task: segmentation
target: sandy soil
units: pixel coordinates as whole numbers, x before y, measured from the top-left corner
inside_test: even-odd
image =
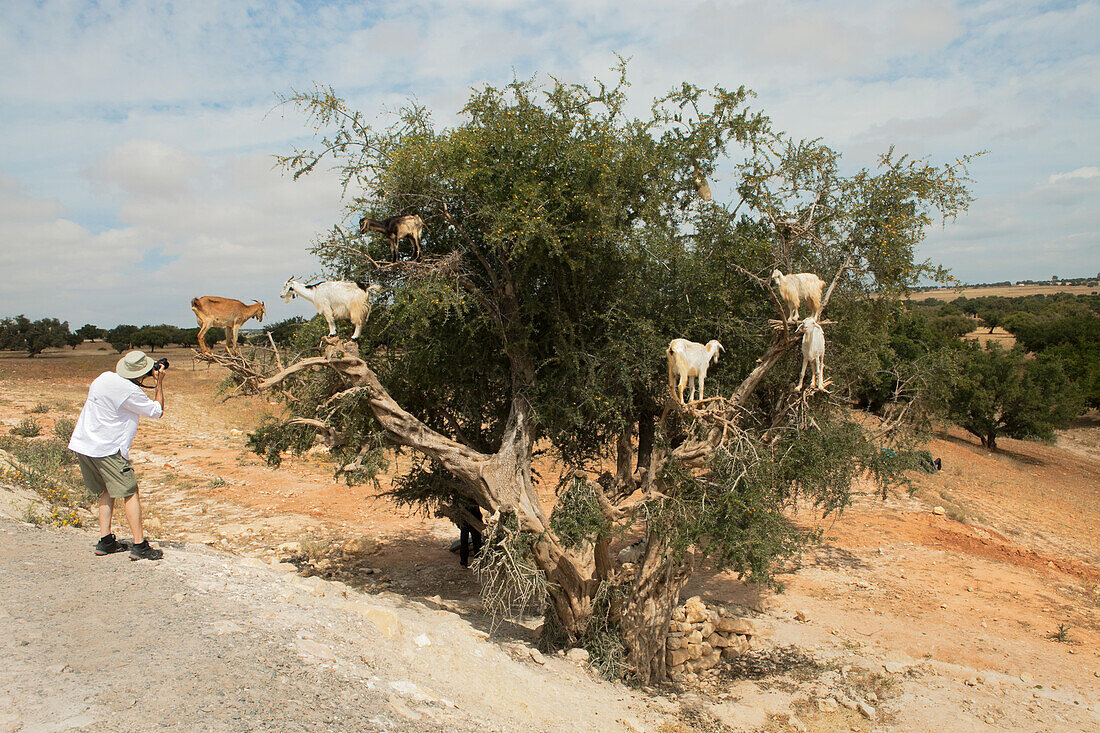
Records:
[[[646,730],[942,730],[1100,730],[1100,422],[1091,418],[1062,433],[1054,446],[1004,440],[1002,451],[992,455],[960,431],[947,430],[928,448],[945,463],[942,474],[914,476],[915,493],[880,499],[861,495],[849,510],[826,525],[826,542],[787,570],[782,594],[746,586],[735,578],[701,569],[688,590],[712,600],[740,602],[758,610],[773,647],[791,643],[813,656],[814,666],[755,681],[715,674],[696,689],[662,688],[632,720]],[[373,487],[334,484],[331,466],[318,459],[292,459],[274,471],[246,452],[244,432],[274,406],[254,397],[220,403],[212,395],[221,375],[201,365],[193,372],[186,352],[175,351],[168,389],[169,408],[163,421],[143,423],[133,450],[154,536],[269,562],[289,553],[294,542],[315,553],[349,538],[368,537],[370,552],[357,558],[334,557],[314,571],[375,596],[382,591],[445,609],[473,626],[484,625],[474,579],[445,548],[458,534],[449,522],[398,510]],[[0,353],[0,422],[15,426],[39,402],[50,408],[37,416],[47,435],[54,418],[77,415],[91,377],[112,366],[118,356],[93,345],[32,359]],[[862,701],[876,708],[873,720],[825,701],[831,696]],[[525,627],[512,625],[493,639],[500,648],[531,641]],[[593,688],[609,705],[625,694],[622,685]],[[553,730],[537,716],[530,718],[531,730]],[[1060,625],[1070,627],[1063,642],[1053,638]]]

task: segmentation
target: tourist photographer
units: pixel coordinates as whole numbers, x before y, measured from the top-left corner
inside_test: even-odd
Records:
[[[119,360],[114,371],[103,373],[93,381],[68,446],[76,453],[84,482],[90,493],[98,496],[98,510],[101,537],[93,550],[97,556],[130,550],[130,560],[159,560],[164,552],[150,546],[144,536],[137,480],[128,456],[141,417],[161,418],[165,404],[163,382],[168,365],[166,358],[155,362],[142,351],[130,351]],[[133,534],[133,547],[118,541],[110,530],[115,501],[118,497],[124,499],[124,512]],[[152,400],[143,392],[143,388],[155,390]]]

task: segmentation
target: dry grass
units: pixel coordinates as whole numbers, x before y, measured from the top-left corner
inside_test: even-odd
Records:
[[[963,338],[970,340],[977,340],[983,347],[992,342],[996,342],[1006,350],[1011,349],[1016,343],[1015,337],[1010,333],[999,327],[996,327],[991,334],[988,328],[979,328],[966,334]]]
[[[988,296],[1019,297],[1034,295],[1048,295],[1060,293],[1067,293],[1079,295],[1086,295],[1097,293],[1100,289],[1090,286],[1030,285],[1004,286],[945,288],[914,293],[910,295],[910,300],[919,301],[931,299],[950,301],[960,297],[975,298]]]

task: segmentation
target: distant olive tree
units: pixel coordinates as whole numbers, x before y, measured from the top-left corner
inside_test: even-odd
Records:
[[[998,436],[1028,439],[1052,439],[1054,430],[1081,412],[1083,405],[1080,390],[1069,381],[1059,360],[1048,358],[1026,359],[1023,348],[1018,346],[1006,351],[994,342],[983,348],[972,341],[963,350],[958,367],[958,375],[952,387],[948,405],[949,416],[957,424],[980,439],[981,444],[996,451]]]
[[[35,357],[47,348],[65,346],[70,335],[68,322],[62,322],[55,318],[48,318],[32,321],[23,315],[0,320],[0,349],[19,351],[25,350],[30,358]]]

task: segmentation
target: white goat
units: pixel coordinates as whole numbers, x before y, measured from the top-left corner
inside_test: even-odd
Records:
[[[716,340],[711,340],[705,345],[685,339],[674,339],[670,343],[667,350],[670,388],[676,391],[680,402],[684,404],[684,391],[690,378],[695,378],[699,388],[699,400],[704,398],[704,383],[710,363],[718,360],[719,351],[725,351],[724,347]],[[694,401],[695,387],[693,382],[689,401]]]
[[[372,301],[383,289],[377,284],[368,285],[349,281],[326,281],[308,285],[293,276],[285,282],[280,296],[287,302],[299,295],[311,302],[328,323],[330,337],[336,335],[335,319],[349,320],[355,327],[351,339],[358,338],[372,308]]]
[[[804,273],[784,275],[776,268],[771,275],[771,281],[776,287],[786,307],[784,315],[788,322],[798,321],[798,309],[801,302],[806,301],[814,310],[813,317],[820,317],[824,281],[815,274],[811,273]]]
[[[825,341],[823,329],[814,316],[810,316],[803,320],[799,327],[803,334],[801,349],[803,356],[803,360],[799,384],[796,391],[801,391],[806,370],[808,365],[812,367],[811,378],[811,389],[824,390],[823,367],[823,358],[825,350]]]

